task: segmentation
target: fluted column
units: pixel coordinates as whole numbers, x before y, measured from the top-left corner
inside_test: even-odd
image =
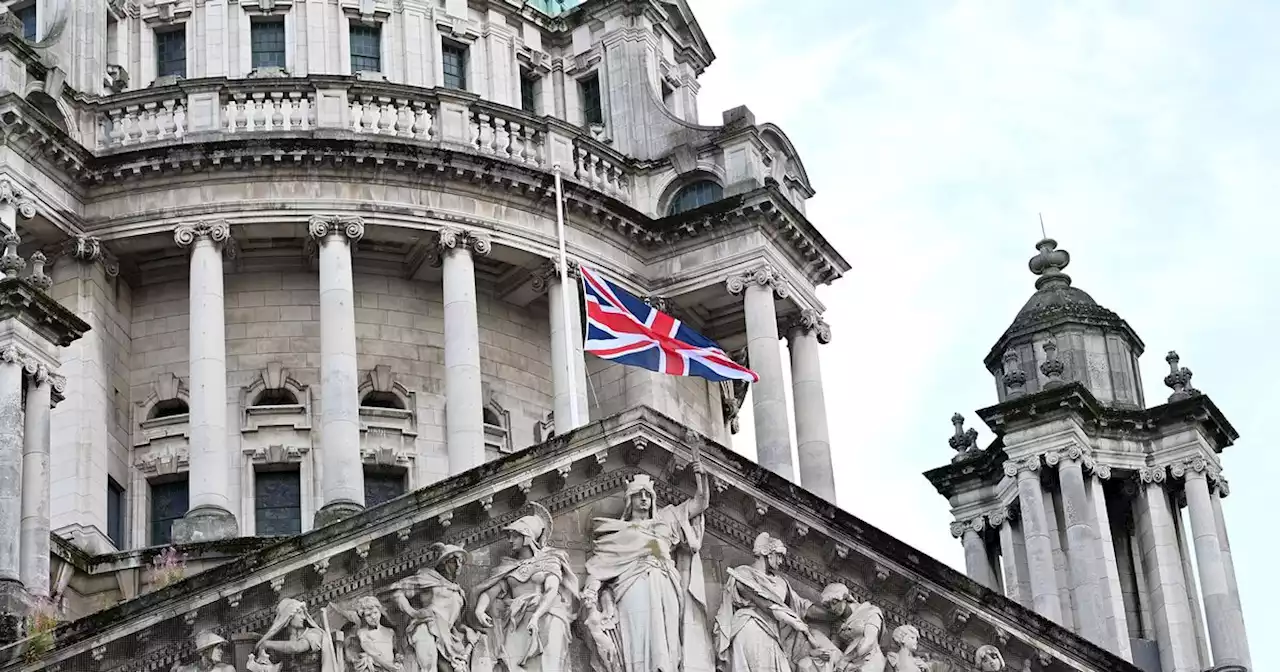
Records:
[[[830,327],[815,310],[804,310],[791,325],[788,333],[791,368],[794,413],[796,422],[798,466],[801,486],[832,503],[836,502],[835,488],[826,408],[818,350],[819,344],[828,344],[831,339]]]
[[[20,557],[20,577],[28,592],[34,596],[49,597],[50,543],[50,445],[52,389],[55,385],[62,387],[66,383],[44,366],[27,364],[28,373],[22,470]]]
[[[775,270],[766,265],[749,273],[732,277],[726,283],[731,295],[743,294],[749,359],[751,367],[761,378],[751,389],[758,464],[794,482],[795,478],[791,457],[790,431],[774,301],[775,293],[785,299],[789,291]]]
[[[446,432],[450,474],[457,474],[482,464],[485,458],[484,446],[483,405],[479,349],[479,332],[473,254],[487,255],[492,248],[488,237],[446,226],[439,232],[439,252],[441,256],[445,334],[444,355],[446,371]]]
[[[1089,511],[1090,507],[1086,492],[1083,473],[1084,461],[1089,458],[1078,446],[1046,454],[1046,463],[1057,468],[1063,503],[1063,516],[1066,524],[1067,554],[1071,580],[1075,584],[1069,587],[1077,611],[1075,620],[1079,634],[1091,641],[1103,645],[1106,641],[1106,625],[1098,579],[1098,537],[1090,522]]]
[[[1045,496],[1039,476],[1039,456],[1034,456],[1020,461],[1006,461],[1004,467],[1006,475],[1017,478],[1022,527],[1031,586],[1031,599],[1034,610],[1043,616],[1060,624],[1063,620],[1061,599],[1059,595],[1046,510],[1044,502]]]
[[[20,582],[20,548],[22,463],[23,457],[23,378],[24,354],[11,345],[0,351],[0,582]]]
[[[173,525],[173,539],[178,542],[202,541],[238,536],[238,525],[230,503],[229,476],[231,465],[227,442],[227,386],[223,259],[223,248],[230,240],[230,229],[226,221],[203,221],[175,228],[174,238],[179,247],[190,248],[189,299],[189,383],[190,392],[189,508],[184,518]]]
[[[1175,477],[1183,473],[1202,600],[1214,665],[1242,664],[1241,641],[1235,630],[1235,622],[1208,481],[1208,471],[1213,468],[1200,456],[1184,464],[1171,467],[1171,472]]]
[[[553,402],[555,433],[561,434],[588,423],[588,407],[587,385],[584,354],[584,341],[580,317],[580,296],[577,286],[570,286],[566,297],[561,284],[558,262],[548,261],[535,274],[533,280],[534,291],[547,293],[549,308],[549,325],[551,337],[551,357],[554,398]],[[582,278],[577,262],[570,261],[568,274],[571,283]],[[571,422],[571,409],[575,404],[577,409],[577,424]],[[566,311],[569,328],[566,332]]]
[[[996,583],[985,541],[981,535],[986,523],[984,516],[978,516],[970,520],[958,521],[951,523],[951,536],[960,538],[963,546],[967,576],[978,583],[992,590],[996,590]]]
[[[321,468],[321,506],[315,515],[315,527],[320,527],[353,515],[364,508],[363,466],[360,451],[357,345],[355,332],[354,293],[351,246],[364,236],[364,222],[358,217],[319,216],[309,219],[308,234],[318,242],[319,253],[321,419],[320,436]]]
[[[1219,543],[1228,586],[1228,592],[1234,615],[1234,626],[1238,634],[1242,664],[1251,669],[1251,657],[1240,597],[1221,500],[1229,495],[1229,485],[1226,478],[1219,476],[1212,501]]]
[[[1167,672],[1198,672],[1202,669],[1197,648],[1197,639],[1191,613],[1188,589],[1183,573],[1181,556],[1168,493],[1165,489],[1165,468],[1139,469],[1140,491],[1138,506],[1138,534],[1141,557],[1151,604],[1150,608],[1161,661],[1161,669]]]

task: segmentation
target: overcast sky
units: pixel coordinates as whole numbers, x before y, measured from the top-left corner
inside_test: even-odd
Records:
[[[1034,278],[1026,268],[1040,234],[1037,213],[1042,211],[1050,236],[1071,253],[1073,283],[1129,321],[1148,347],[1141,364],[1149,406],[1164,402],[1165,353],[1172,348],[1242,435],[1223,455],[1232,494],[1224,503],[1256,670],[1280,669],[1280,651],[1267,637],[1280,630],[1280,592],[1270,570],[1279,549],[1270,497],[1280,461],[1274,420],[1280,407],[1280,357],[1276,357],[1280,280],[1276,196],[1280,196],[1280,92],[1275,73],[1280,60],[1280,2],[1084,1],[879,2],[843,0],[689,0],[718,58],[705,75],[699,103],[703,122],[718,123],[721,111],[745,103],[760,121],[777,122],[797,145],[817,193],[808,206],[809,217],[855,268],[821,293],[836,338],[821,350],[841,507],[962,570],[961,545],[948,534],[948,505],[920,473],[951,459],[949,415],[995,404],[994,383],[982,366],[982,358],[1033,291]],[[753,455],[749,425],[734,444]]]

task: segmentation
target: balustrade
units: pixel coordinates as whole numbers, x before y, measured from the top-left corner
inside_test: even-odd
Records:
[[[546,136],[545,125],[496,106],[484,106],[476,105],[470,111],[471,146],[481,153],[495,155],[515,162],[544,167],[547,161],[545,140]]]

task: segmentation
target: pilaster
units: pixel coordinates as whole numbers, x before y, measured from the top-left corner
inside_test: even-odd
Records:
[[[789,480],[795,481],[795,474],[791,459],[790,431],[778,333],[775,297],[788,298],[790,291],[776,270],[766,264],[748,272],[730,277],[725,286],[732,295],[743,295],[749,359],[760,380],[753,386],[752,393],[758,463]]]

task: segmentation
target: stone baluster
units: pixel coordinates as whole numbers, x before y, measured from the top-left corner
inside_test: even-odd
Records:
[[[203,221],[176,227],[174,234],[176,245],[190,249],[189,297],[189,369],[190,389],[189,508],[184,518],[173,524],[173,539],[181,543],[234,537],[238,535],[238,525],[230,503],[229,466],[227,427],[227,386],[223,259],[223,249],[230,240],[230,227],[225,221]]]
[[[52,397],[53,386],[64,387],[66,383],[44,365],[29,362],[26,367],[28,373],[22,465],[21,523],[20,540],[20,571],[21,581],[32,596],[49,598],[50,560],[50,452]]]
[[[987,522],[985,516],[978,516],[969,520],[952,522],[951,527],[951,533],[953,537],[960,538],[963,546],[967,574],[969,578],[989,589],[995,590],[997,585],[992,570],[989,554],[982,534]]]
[[[1212,504],[1220,549],[1227,582],[1230,601],[1242,659],[1241,665],[1252,670],[1250,653],[1240,597],[1221,500],[1229,495],[1229,485],[1226,478],[1219,476],[1212,499]]]
[[[796,425],[798,462],[801,486],[835,504],[836,499],[826,406],[817,345],[831,342],[831,329],[815,310],[804,310],[796,318],[788,330],[794,410]]]
[[[443,274],[442,284],[444,309],[446,386],[446,432],[450,474],[458,474],[484,463],[483,403],[480,367],[478,313],[473,255],[487,255],[491,249],[489,237],[451,227],[440,230],[438,245]]]
[[[1182,562],[1169,495],[1165,489],[1166,475],[1164,467],[1144,468],[1139,469],[1140,490],[1137,511],[1140,552],[1150,600],[1150,612],[1154,617],[1154,629],[1160,655],[1161,669],[1173,672],[1199,672],[1201,668],[1187,585],[1183,575]]]
[[[1045,494],[1039,476],[1040,457],[1035,456],[1017,461],[1005,461],[1004,470],[1006,475],[1017,479],[1021,521],[1030,579],[1031,599],[1034,611],[1059,624],[1063,622],[1062,606],[1058,588],[1049,531],[1048,516],[1045,505]]]
[[[1089,517],[1089,501],[1086,493],[1083,470],[1086,460],[1092,461],[1079,446],[1047,453],[1045,457],[1047,465],[1057,467],[1062,497],[1063,515],[1066,524],[1067,556],[1071,580],[1074,584],[1070,588],[1076,611],[1075,622],[1079,633],[1090,641],[1102,644],[1107,641],[1106,623],[1099,584],[1097,536]]]
[[[308,221],[308,233],[319,246],[319,277],[321,344],[321,420],[320,435],[321,467],[321,506],[314,518],[315,528],[327,525],[359,512],[365,507],[363,464],[360,453],[360,440],[357,353],[355,326],[352,246],[364,236],[364,223],[359,217],[315,216]]]
[[[536,292],[546,292],[548,298],[554,402],[555,433],[562,434],[588,422],[588,402],[584,352],[584,341],[580,317],[580,296],[577,286],[569,288],[566,304],[557,263],[549,260],[533,276],[533,287]],[[582,279],[577,262],[569,261],[569,274],[570,282]],[[575,403],[577,408],[577,425],[571,423],[571,409]],[[570,331],[565,333],[565,312],[568,312]],[[570,376],[572,376],[573,398],[570,398]]]
[[[0,351],[0,582],[20,583],[20,536],[21,520],[23,441],[23,380],[26,355],[11,344]]]
[[[795,481],[791,456],[790,433],[775,306],[775,294],[783,298],[789,297],[789,291],[777,272],[770,266],[761,266],[753,271],[729,278],[726,286],[731,295],[743,294],[749,361],[760,379],[751,388],[758,464],[790,480]]]
[[[1171,475],[1183,476],[1203,604],[1214,665],[1243,665],[1242,638],[1236,630],[1236,621],[1230,594],[1225,565],[1218,535],[1218,528],[1208,481],[1213,466],[1201,456],[1171,467]]]

